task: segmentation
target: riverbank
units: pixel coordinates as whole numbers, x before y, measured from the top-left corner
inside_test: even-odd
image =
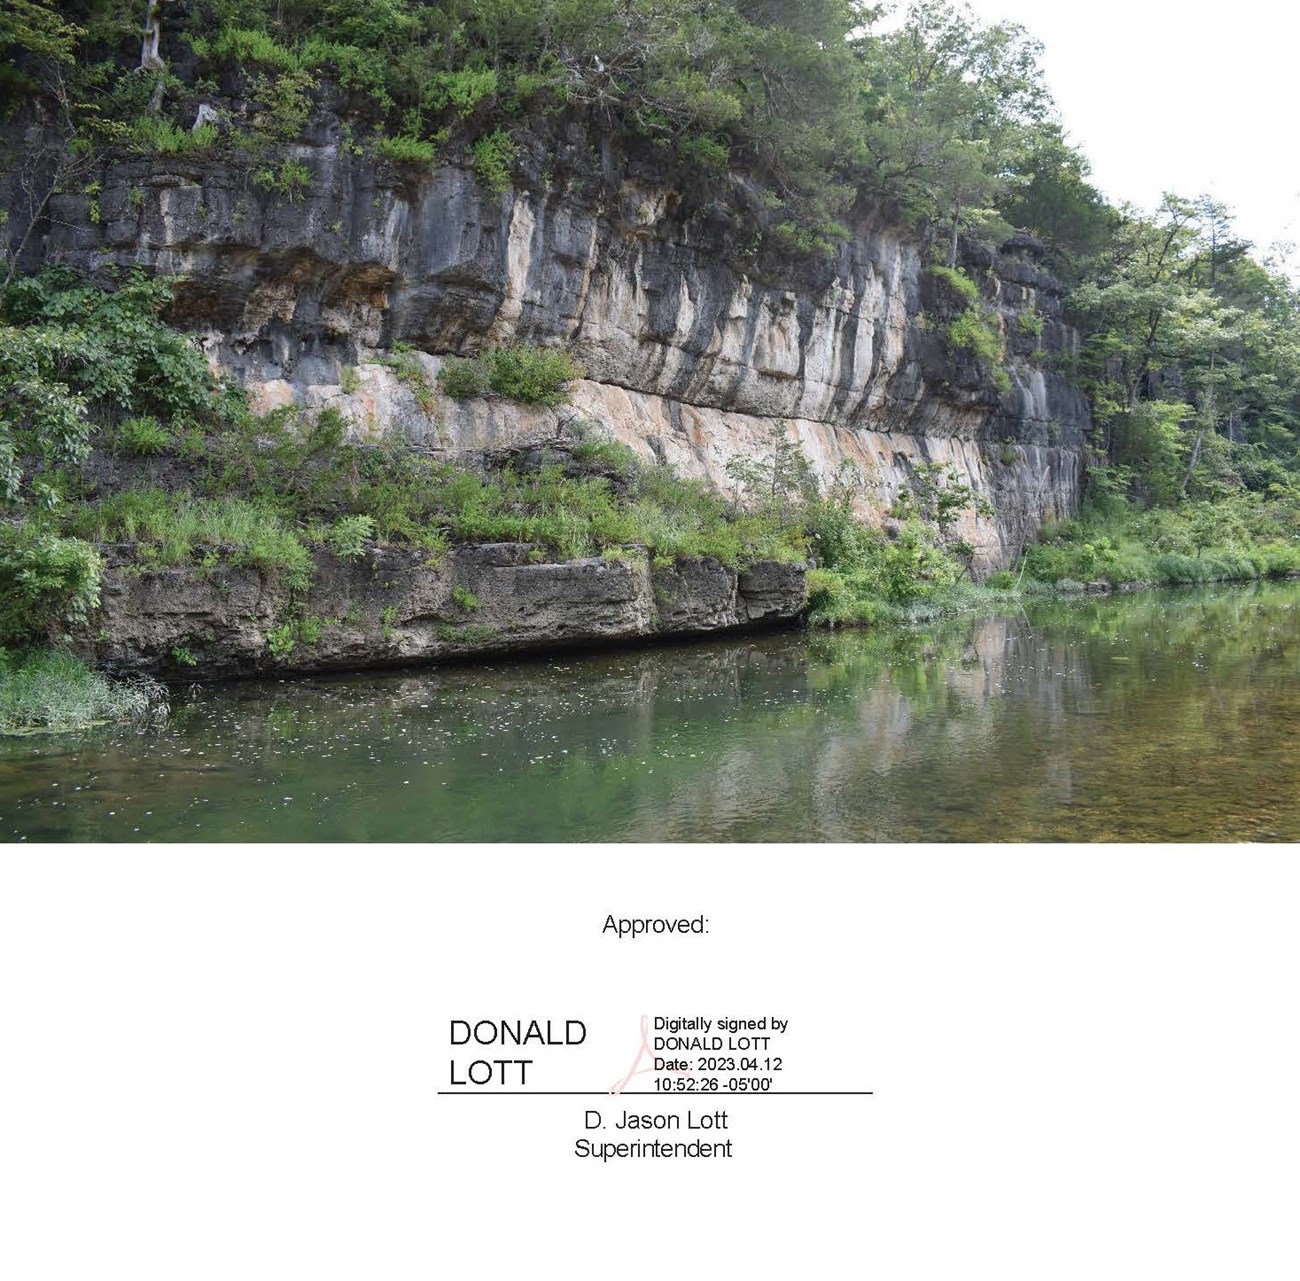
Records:
[[[915,626],[724,635],[687,644],[628,646],[521,661],[498,655],[483,663],[213,683],[196,693],[175,687],[170,718],[145,734],[129,729],[0,740],[0,839],[29,840],[477,841],[1254,840],[1300,838],[1296,788],[1300,582],[1069,599],[1025,598],[1018,609]]]
[[[298,591],[283,576],[246,566],[180,566],[146,571],[109,549],[98,612],[74,637],[82,653],[108,671],[189,680],[315,673],[542,653],[655,639],[739,632],[792,624],[803,616],[806,598],[804,565],[765,560],[738,567],[714,558],[665,560],[635,548],[617,555],[554,562],[529,543],[483,543],[452,548],[435,559],[416,549],[376,546],[351,559],[321,548],[311,557],[308,586]]]
[[[316,590],[291,613],[282,582],[247,568],[205,573],[176,568],[145,573],[110,565],[104,573],[105,606],[80,638],[84,657],[62,649],[0,650],[0,736],[68,732],[100,726],[158,723],[168,715],[168,688],[203,681],[407,669],[533,656],[762,632],[805,624],[810,635],[847,629],[903,638],[919,628],[1019,613],[1034,605],[1149,593],[1180,584],[1133,581],[1045,582],[1024,577],[991,585],[965,581],[906,604],[877,601],[873,622],[818,620],[805,566],[768,562],[738,571],[715,560],[654,565],[647,559],[536,564],[516,545],[471,547],[434,568],[411,556],[377,553],[362,564],[328,563],[315,574]],[[1217,581],[1223,584],[1300,579],[1300,569]]]

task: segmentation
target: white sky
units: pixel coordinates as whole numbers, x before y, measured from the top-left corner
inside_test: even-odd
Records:
[[[1254,242],[1260,258],[1278,241],[1300,241],[1300,6],[1293,0],[1232,0],[1211,5],[1197,0],[972,0],[971,7],[984,22],[1008,20],[1020,23],[1047,48],[1042,64],[1065,127],[1093,162],[1092,181],[1112,199],[1152,208],[1167,189],[1191,197],[1207,191],[1236,211],[1238,234]],[[1299,254],[1290,263],[1293,274],[1300,265]]]

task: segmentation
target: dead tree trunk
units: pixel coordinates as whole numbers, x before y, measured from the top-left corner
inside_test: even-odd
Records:
[[[140,64],[142,69],[159,71],[165,69],[165,64],[160,54],[161,24],[161,5],[165,0],[149,0],[145,21]]]
[[[161,6],[167,0],[149,0],[146,14],[141,53],[141,69],[154,71],[156,75],[153,92],[147,109],[151,115],[158,115],[162,107],[166,81],[165,73],[166,65],[160,53],[161,27]]]

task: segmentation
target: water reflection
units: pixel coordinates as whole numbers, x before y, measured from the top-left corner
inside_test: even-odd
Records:
[[[1037,605],[1020,614],[912,632],[823,634],[377,676],[227,686],[181,702],[167,728],[147,733],[13,741],[0,746],[0,831],[10,840],[1172,840],[1299,839],[1300,583],[1265,587]]]

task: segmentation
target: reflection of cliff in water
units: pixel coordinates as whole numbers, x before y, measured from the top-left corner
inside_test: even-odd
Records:
[[[1039,604],[1013,616],[909,630],[783,636],[399,674],[236,686],[206,691],[159,732],[0,746],[0,831],[47,838],[664,840],[1205,839],[1300,838],[1300,801],[1294,781],[1300,761],[1300,583],[1262,588]]]

